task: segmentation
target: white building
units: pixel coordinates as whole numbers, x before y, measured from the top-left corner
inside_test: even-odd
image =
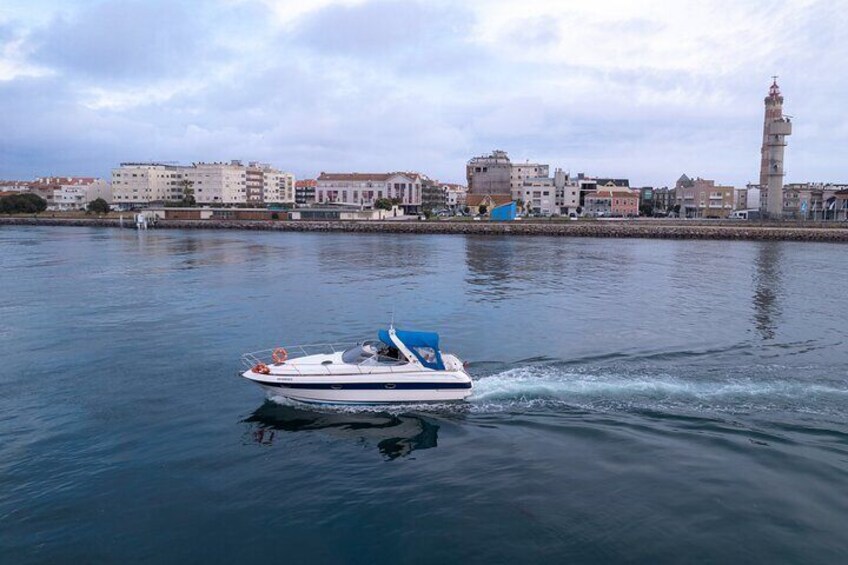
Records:
[[[184,171],[184,177],[190,184],[195,200],[199,204],[240,204],[247,203],[247,169],[238,161],[232,161],[228,163],[196,163]]]
[[[143,205],[153,203],[184,200],[187,190],[191,190],[196,203],[206,205],[259,204],[273,204],[294,203],[294,175],[275,169],[269,165],[252,162],[246,166],[236,159],[227,163],[222,162],[208,163],[201,162],[188,166],[181,166],[157,163],[122,163],[120,168],[112,170],[112,184],[115,204],[124,207]]]
[[[323,204],[332,203],[372,208],[378,199],[395,199],[407,215],[420,212],[422,197],[421,191],[422,177],[417,173],[394,172],[390,173],[326,173],[322,172],[316,180],[315,204]]]
[[[549,176],[549,165],[526,161],[525,163],[512,163],[510,173],[510,184],[511,194],[514,200],[525,199],[525,181]]]
[[[157,163],[121,163],[120,167],[112,170],[112,188],[114,205],[125,208],[147,204],[153,202],[160,202],[182,200],[184,193],[184,176],[189,167],[180,166]]]
[[[295,204],[295,178],[293,174],[284,172],[274,168],[270,164],[254,162],[250,162],[245,170],[246,190],[246,197],[248,202],[256,205],[265,204]]]
[[[525,178],[521,190],[513,193],[513,198],[524,202],[524,209],[530,213],[548,216],[556,214],[567,215],[578,210],[580,199],[580,185],[576,179],[572,179],[561,169],[556,169],[553,177],[546,176]]]
[[[556,169],[554,176],[554,184],[556,192],[556,207],[559,214],[564,215],[568,215],[572,213],[576,213],[580,205],[581,186],[577,179],[571,179],[569,175],[560,169]]]
[[[457,184],[443,184],[442,186],[445,196],[445,205],[452,209],[462,208],[465,204],[468,191],[467,187]]]
[[[294,174],[270,169],[263,171],[263,185],[262,202],[266,204],[295,204],[295,184],[296,180]]]
[[[108,203],[112,204],[112,193],[110,184],[102,179],[90,177],[39,177],[29,186],[46,199],[49,211],[63,211],[82,210],[86,208],[87,204],[99,198],[103,199]]]
[[[548,216],[558,212],[555,206],[556,189],[553,178],[545,176],[534,178],[525,178],[520,191],[513,190],[512,198],[518,200],[522,200],[524,209],[530,213]]]

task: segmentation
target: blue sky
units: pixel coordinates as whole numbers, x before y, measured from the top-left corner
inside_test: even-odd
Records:
[[[738,186],[757,179],[762,128],[762,102],[772,74],[777,74],[796,126],[787,151],[787,181],[848,181],[847,41],[848,17],[842,1],[637,1],[469,0],[464,2],[368,0],[70,1],[3,0],[0,17],[0,178],[30,178],[37,175],[107,175],[119,161],[155,160],[184,162],[235,159],[268,161],[305,179],[323,171],[418,170],[447,182],[463,181],[466,159],[499,147],[515,160],[537,159],[573,172],[629,178],[637,185],[670,185],[683,172]]]

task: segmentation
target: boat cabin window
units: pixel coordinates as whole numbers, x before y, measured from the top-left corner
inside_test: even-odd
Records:
[[[370,341],[348,349],[342,353],[342,361],[347,364],[379,363],[382,364],[402,364],[407,362],[396,347],[389,346],[379,341]]]
[[[435,363],[437,358],[435,349],[428,347],[416,347],[412,350],[419,355],[428,363]]]
[[[359,345],[345,350],[342,355],[342,361],[347,364],[359,364],[369,359],[373,358],[376,352],[363,345]]]

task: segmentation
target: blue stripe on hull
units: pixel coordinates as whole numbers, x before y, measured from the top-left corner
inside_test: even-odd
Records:
[[[279,388],[315,390],[428,390],[451,389],[468,389],[472,388],[471,382],[465,383],[280,383],[276,382],[254,381],[261,385]],[[394,385],[389,387],[386,385]]]

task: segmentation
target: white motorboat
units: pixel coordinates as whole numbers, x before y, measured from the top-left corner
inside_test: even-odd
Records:
[[[367,340],[348,347],[330,344],[284,347],[258,352],[243,354],[242,361],[249,368],[241,375],[261,386],[269,397],[283,397],[307,403],[363,404],[459,401],[468,397],[472,391],[472,382],[462,360],[453,354],[440,352],[438,334],[430,332],[403,331],[390,328],[378,331],[378,340]]]

